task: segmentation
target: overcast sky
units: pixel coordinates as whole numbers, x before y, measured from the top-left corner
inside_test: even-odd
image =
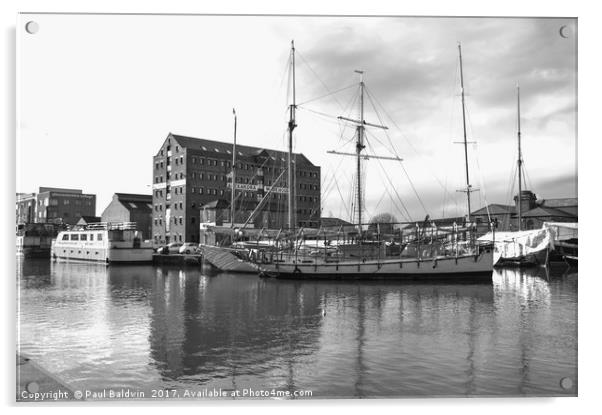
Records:
[[[389,18],[21,15],[18,30],[18,83],[17,192],[33,192],[38,186],[75,187],[97,195],[97,214],[101,213],[114,192],[149,193],[152,180],[152,157],[169,132],[229,142],[232,138],[232,106],[237,112],[239,143],[285,150],[288,62],[291,39],[296,43],[298,122],[295,147],[322,168],[323,214],[347,218],[354,159],[325,154],[329,150],[353,152],[353,128],[335,119],[339,115],[356,118],[357,68],[366,72],[366,121],[389,126],[388,130],[369,129],[367,152],[388,156],[398,154],[405,162],[366,161],[366,209],[369,215],[389,211],[401,219],[463,215],[466,211],[465,196],[455,190],[465,186],[463,147],[453,143],[462,139],[462,125],[457,41],[462,43],[469,137],[470,181],[481,191],[472,195],[474,209],[489,203],[511,203],[512,176],[516,162],[516,84],[520,82],[523,147],[528,187],[541,198],[577,197],[576,88],[576,21],[569,19]],[[26,34],[24,24],[32,19],[40,25],[38,33]],[[337,94],[315,99],[341,89]]]

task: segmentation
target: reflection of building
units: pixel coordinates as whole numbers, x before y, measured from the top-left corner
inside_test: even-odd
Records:
[[[62,223],[73,225],[83,216],[94,216],[96,208],[96,195],[92,194],[83,194],[82,190],[78,189],[68,189],[60,188],[40,187],[38,193],[24,194],[17,194],[16,213],[16,217],[17,223],[45,223],[49,222]]]
[[[545,199],[537,200],[536,195],[530,191],[522,191],[520,201],[521,205],[522,229],[536,229],[541,228],[542,224],[547,221],[560,222],[578,222],[578,198],[567,198]],[[498,223],[498,230],[516,230],[518,223],[518,209],[519,197],[514,196],[515,205],[509,205],[491,204],[476,211],[472,212],[472,216],[478,221],[487,222],[489,216]]]
[[[210,278],[201,274],[197,269],[180,270],[156,268],[156,278],[141,281],[152,281],[152,295],[148,296],[150,308],[150,354],[163,378],[176,381],[182,376],[202,382],[222,382],[219,386],[226,387],[235,383],[237,377],[261,376],[288,365],[294,358],[292,351],[299,355],[308,355],[317,350],[322,318],[319,312],[322,295],[314,286],[284,283],[265,287],[257,280],[226,274],[219,278]],[[116,285],[117,281],[111,276],[111,282]],[[115,273],[111,267],[109,274]],[[226,379],[230,370],[230,379]],[[124,292],[120,289],[114,293]]]
[[[153,159],[153,237],[156,243],[167,243],[177,241],[199,242],[199,223],[201,207],[211,203],[230,204],[231,192],[232,144],[169,134]],[[254,227],[279,228],[286,224],[287,198],[288,190],[286,168],[287,153],[278,151],[241,145],[237,145],[235,218],[234,223],[244,223],[268,190],[270,194],[253,221]],[[294,182],[297,226],[318,227],[320,218],[320,167],[313,164],[302,154],[294,154]],[[231,223],[230,208],[220,209],[220,221]]]
[[[152,195],[147,195],[120,193],[114,193],[112,200],[102,213],[101,218],[101,222],[136,222],[137,229],[143,233],[142,237],[147,239],[151,237],[151,233],[152,227],[151,223],[152,219]]]

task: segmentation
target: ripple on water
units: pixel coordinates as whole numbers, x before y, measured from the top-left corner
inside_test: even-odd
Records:
[[[274,281],[243,275],[204,276],[193,267],[182,270],[146,266],[124,267],[100,267],[70,264],[50,264],[46,261],[21,261],[18,268],[19,310],[19,348],[75,386],[97,389],[119,387],[148,390],[159,387],[192,387],[311,389],[319,397],[514,395],[574,395],[576,390],[564,391],[559,388],[560,377],[577,378],[576,337],[577,275],[552,275],[547,279],[519,269],[496,272],[492,283],[475,285]]]

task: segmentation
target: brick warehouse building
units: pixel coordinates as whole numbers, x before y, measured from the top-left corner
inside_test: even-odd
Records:
[[[221,201],[229,206],[231,197],[232,144],[216,141],[182,136],[169,133],[153,160],[153,217],[152,230],[154,242],[158,244],[174,242],[199,242],[200,213],[203,206],[213,202]],[[234,224],[244,223],[267,191],[274,187],[268,200],[253,220],[252,225],[261,228],[276,228],[287,227],[287,195],[286,152],[241,145],[237,144],[236,193]],[[320,220],[320,167],[313,164],[302,154],[294,154],[296,221],[298,227],[318,227]],[[232,223],[228,212],[224,222]]]
[[[38,193],[24,194],[18,194],[16,204],[16,217],[17,223],[62,223],[70,225],[75,225],[82,216],[94,216],[96,209],[96,195],[92,194],[85,194],[79,189],[72,189],[45,187],[40,187]]]
[[[121,193],[115,193],[111,201],[101,214],[101,222],[111,222],[115,223],[124,222],[135,222],[137,230],[142,234],[142,238],[147,239],[152,239],[152,195]]]

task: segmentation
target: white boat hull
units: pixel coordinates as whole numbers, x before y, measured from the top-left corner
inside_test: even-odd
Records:
[[[470,255],[455,257],[438,257],[423,259],[390,258],[382,260],[376,260],[327,262],[319,258],[312,260],[302,260],[294,262],[275,262],[267,264],[258,264],[261,273],[265,276],[280,278],[318,279],[325,278],[366,279],[418,279],[422,280],[437,279],[455,280],[472,279],[491,279],[493,267],[493,252],[490,250],[482,252],[478,255]]]
[[[110,248],[87,246],[57,246],[53,245],[51,253],[51,259],[59,261],[78,261],[107,263],[148,263],[152,262],[153,248]]]

